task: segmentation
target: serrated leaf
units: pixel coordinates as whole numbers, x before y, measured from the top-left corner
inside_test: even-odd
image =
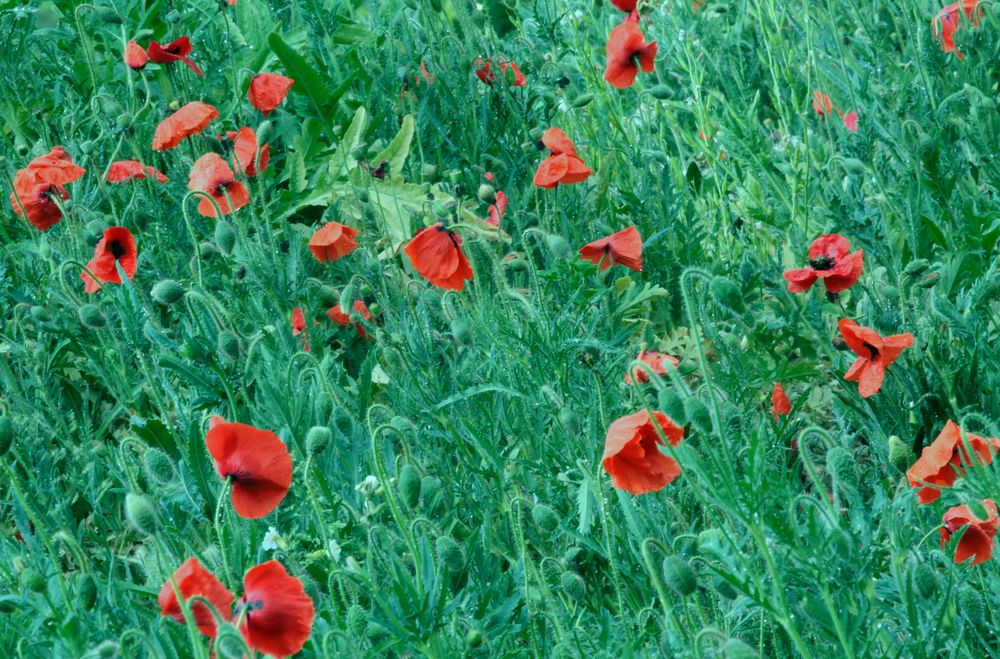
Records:
[[[586,537],[589,533],[594,521],[594,500],[590,490],[588,480],[585,478],[580,484],[577,496],[577,511],[579,519],[578,532]]]
[[[406,115],[403,119],[401,128],[387,147],[373,159],[373,163],[388,162],[388,170],[390,179],[401,177],[403,167],[408,156],[415,129],[413,115]]]
[[[308,96],[319,116],[325,121],[330,98],[328,90],[333,87],[332,83],[327,79],[294,48],[287,43],[278,33],[273,32],[267,37],[268,45],[284,66],[289,76],[295,80],[296,84],[292,86],[291,91],[304,94]]]

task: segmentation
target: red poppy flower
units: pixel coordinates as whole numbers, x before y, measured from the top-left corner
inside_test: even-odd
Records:
[[[931,20],[931,25],[934,38],[940,38],[941,48],[944,53],[955,52],[957,59],[964,59],[964,55],[958,49],[954,41],[954,35],[959,26],[959,10],[961,9],[966,19],[972,21],[974,27],[978,27],[979,18],[983,15],[982,9],[978,7],[980,0],[964,0],[960,2],[952,3],[942,8]]]
[[[488,209],[488,221],[493,227],[498,227],[501,219],[504,217],[508,201],[507,195],[502,191],[497,191],[495,197],[495,203],[490,205]]]
[[[346,326],[352,321],[350,314],[344,312],[339,304],[330,308],[327,312],[327,316],[334,322],[339,325]],[[357,313],[365,320],[370,320],[371,316],[370,311],[362,300],[356,300],[352,306],[352,310]],[[358,322],[354,324],[358,335],[363,339],[367,339],[368,336],[362,323]]]
[[[813,92],[813,108],[816,113],[821,116],[831,114],[832,112],[832,104],[829,96],[818,90]]]
[[[173,579],[176,583],[182,599],[188,602],[193,619],[201,633],[213,638],[216,636],[216,617],[205,603],[199,600],[189,601],[196,596],[202,597],[209,601],[223,620],[229,620],[234,596],[213,574],[206,570],[195,557],[186,560],[173,574]],[[162,586],[157,599],[161,609],[161,615],[183,623],[185,619],[172,583],[169,579]]]
[[[950,419],[934,441],[928,446],[924,447],[919,458],[907,471],[907,480],[912,487],[919,488],[918,499],[921,504],[931,503],[940,497],[942,491],[936,486],[951,487],[956,480],[973,461],[962,439],[962,429]],[[988,464],[992,462],[994,452],[1000,449],[1000,441],[996,438],[987,438],[967,432],[965,437],[971,447],[977,461],[982,464]]]
[[[973,556],[972,565],[978,565],[990,559],[994,546],[994,541],[1000,521],[996,504],[992,500],[984,499],[982,504],[988,514],[985,520],[979,518],[973,513],[968,505],[954,506],[943,515],[943,526],[940,534],[941,546],[944,547],[954,534],[965,528],[957,544],[953,561],[958,565]]]
[[[129,280],[133,279],[137,266],[137,251],[133,235],[127,228],[115,226],[107,229],[103,232],[103,236],[96,246],[93,258],[87,263],[87,270],[102,282],[118,284],[122,282],[115,263],[120,263],[123,270]],[[87,293],[96,293],[102,286],[85,271],[80,274]]]
[[[199,158],[194,164],[191,171],[188,186],[189,190],[200,190],[209,194],[218,206],[221,214],[229,214],[249,203],[249,193],[243,182],[236,180],[232,170],[222,157],[215,153],[207,153]],[[200,214],[207,217],[215,217],[215,211],[211,202],[202,197],[197,208]]]
[[[560,128],[550,128],[542,135],[542,143],[551,150],[551,154],[540,163],[533,180],[534,185],[545,188],[554,188],[558,183],[569,184],[583,181],[593,173],[578,156],[574,144]]]
[[[645,43],[643,34],[638,25],[638,13],[632,13],[626,20],[611,31],[606,46],[607,63],[604,79],[616,88],[624,89],[632,85],[635,81],[640,69],[644,72],[654,72],[654,61],[658,46],[656,42]]]
[[[145,49],[140,46],[136,41],[130,40],[126,45],[123,56],[124,63],[130,68],[137,71],[143,69],[149,61],[149,57]]]
[[[251,104],[266,116],[275,109],[282,104],[295,81],[291,78],[279,74],[267,73],[259,73],[252,78],[247,96]]]
[[[434,285],[447,290],[463,290],[464,281],[473,278],[473,272],[469,263],[461,249],[462,238],[439,222],[418,232],[403,250],[418,273]]]
[[[843,115],[842,120],[845,127],[850,133],[856,133],[858,126],[858,116],[857,112],[853,111]]]
[[[304,334],[301,344],[305,352],[310,352],[310,347],[308,339],[308,331],[306,322],[303,311],[300,307],[294,307],[291,316],[292,335],[296,336],[300,334]]]
[[[49,153],[34,158],[28,165],[26,169],[33,174],[40,181],[57,185],[64,185],[76,181],[85,174],[86,170],[74,164],[71,157],[62,147],[57,145],[51,149]]]
[[[329,222],[316,231],[312,236],[308,243],[309,248],[319,262],[333,262],[357,249],[358,245],[355,239],[358,234],[357,230],[337,222]]]
[[[612,4],[617,8],[622,11],[627,12],[633,12],[636,8],[637,4],[637,0],[611,0]]]
[[[267,169],[269,161],[269,145],[265,145],[258,150],[258,144],[255,131],[245,126],[236,131],[228,131],[225,138],[232,143],[233,154],[235,159],[234,164],[250,178]]]
[[[125,160],[123,161],[115,161],[110,166],[106,178],[109,183],[117,183],[125,181],[144,179],[148,177],[152,178],[161,183],[167,182],[168,178],[164,174],[154,167],[150,166],[146,166],[139,162],[134,160]]]
[[[679,360],[675,357],[671,355],[652,352],[641,351],[636,359],[641,361],[648,365],[656,375],[665,375],[667,371],[666,368],[666,363],[670,363],[675,368],[680,364]],[[624,381],[631,386],[634,377],[636,383],[643,383],[651,381],[646,370],[640,367],[635,367],[631,374],[626,374]]]
[[[509,86],[518,87],[526,85],[526,78],[522,73],[515,62],[504,58],[498,58],[495,63],[500,69],[506,81]],[[473,64],[476,76],[484,83],[492,86],[495,80],[494,60],[480,57],[475,60]]]
[[[222,478],[231,478],[232,486],[231,498],[234,510],[239,516],[249,519],[261,518],[273,511],[286,495],[292,480],[292,462],[290,454],[284,443],[272,432],[241,423],[221,423],[211,428],[206,437],[207,448],[214,460],[217,471]]]
[[[685,432],[661,412],[655,410],[652,419],[645,409],[618,419],[608,428],[602,465],[611,478],[614,487],[639,495],[660,490],[671,482],[682,472],[674,459],[661,452],[659,447],[664,444],[653,422],[660,428],[672,446],[679,444]]]
[[[62,211],[56,200],[57,197],[63,200],[69,199],[69,194],[62,185],[54,184],[40,180],[36,174],[27,169],[22,169],[16,173],[13,183],[13,191],[9,197],[13,211],[19,216],[23,216],[38,230],[44,231],[59,222],[62,217]]]
[[[243,578],[244,594],[236,606],[236,618],[242,617],[240,631],[248,646],[261,653],[276,657],[286,657],[300,651],[310,636],[314,617],[314,605],[312,600],[305,592],[300,580],[289,575],[285,568],[277,561],[271,560],[249,570]]]
[[[773,389],[771,397],[772,409],[772,414],[775,424],[779,416],[784,416],[790,414],[792,405],[790,400],[781,383],[775,383]]]
[[[429,72],[423,60],[421,60],[419,67],[419,75],[415,77],[415,82],[418,87],[423,79],[428,86],[434,83],[435,76]]]
[[[204,77],[202,72],[192,59],[189,56],[192,51],[190,37],[183,36],[167,44],[160,44],[155,41],[151,41],[147,49],[149,59],[154,62],[164,64],[179,61],[184,62],[194,73],[200,77]]]
[[[635,226],[585,245],[578,251],[582,258],[599,265],[602,271],[606,270],[613,264],[619,264],[638,272],[642,272],[642,238]]]
[[[175,148],[184,139],[190,136],[201,132],[215,119],[219,116],[218,110],[213,106],[198,101],[194,101],[183,106],[160,123],[155,130],[152,148],[154,150],[166,150]]]
[[[811,243],[808,253],[810,268],[785,271],[784,276],[789,283],[788,288],[790,292],[798,293],[807,291],[818,279],[822,279],[826,288],[829,293],[838,293],[851,287],[858,281],[863,269],[863,249],[850,254],[850,244],[847,239],[838,234],[823,234]]]
[[[902,351],[913,344],[913,336],[909,333],[885,337],[881,337],[876,331],[859,325],[855,322],[846,318],[840,320],[838,324],[843,339],[858,356],[843,378],[849,382],[859,382],[859,394],[864,398],[870,397],[879,391],[883,382],[885,370],[897,359]]]

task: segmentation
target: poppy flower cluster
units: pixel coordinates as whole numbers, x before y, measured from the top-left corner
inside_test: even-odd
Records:
[[[611,424],[606,434],[602,465],[611,478],[613,486],[637,495],[654,492],[664,488],[681,474],[681,469],[675,460],[660,450],[664,443],[661,433],[672,446],[678,446],[684,435],[684,430],[661,411],[653,411],[652,416],[645,410],[640,410],[632,414],[618,419]]]
[[[544,188],[554,188],[559,184],[571,184],[584,181],[594,172],[585,165],[578,155],[574,144],[560,128],[550,128],[543,133],[541,141],[550,151],[550,155],[539,164],[533,179],[534,185]]]
[[[326,311],[327,315],[332,322],[342,326],[348,326],[352,321],[352,317],[350,313],[344,311],[338,303]],[[363,320],[367,321],[371,319],[371,314],[369,309],[363,300],[356,300],[351,307],[351,311],[359,315]],[[359,336],[363,339],[367,339],[368,335],[362,322],[355,322],[355,328]]]
[[[243,577],[243,596],[233,605],[235,597],[216,576],[207,570],[196,557],[186,560],[161,587],[158,598],[162,616],[184,623],[185,617],[181,602],[185,603],[198,630],[210,638],[216,638],[218,631],[218,619],[235,624],[248,647],[255,651],[274,657],[290,656],[301,650],[310,636],[315,613],[314,602],[305,591],[301,581],[290,575],[281,563],[271,560],[251,568]]]
[[[959,60],[964,59],[965,55],[959,51],[954,41],[954,37],[959,28],[960,14],[963,14],[966,21],[971,21],[973,27],[979,27],[979,20],[983,15],[983,11],[980,6],[980,0],[963,0],[944,6],[931,20],[931,26],[934,38],[939,40],[942,52],[946,53],[954,53]]]
[[[834,109],[830,97],[821,91],[815,90],[813,93],[813,99],[812,106],[817,115],[822,116],[830,115],[835,111],[841,119],[845,127],[850,133],[857,133],[858,115],[856,111],[852,111],[845,113],[839,109]]]
[[[494,59],[478,57],[473,64],[476,76],[485,84],[493,86],[496,80],[496,69],[499,69],[507,85],[514,87],[520,87],[525,85],[527,80],[515,62],[502,57]]]
[[[13,190],[9,197],[12,208],[16,215],[24,217],[36,228],[42,231],[48,230],[62,219],[62,209],[60,202],[69,199],[69,194],[64,186],[77,180],[85,174],[85,170],[73,163],[71,156],[60,146],[55,146],[46,154],[35,158],[25,167],[16,172],[13,183]]]
[[[604,78],[611,85],[620,89],[628,88],[634,83],[640,70],[649,73],[654,71],[654,61],[657,51],[657,42],[646,43],[644,36],[638,24],[639,16],[638,11],[632,11],[625,20],[611,31],[606,46],[607,63]]]

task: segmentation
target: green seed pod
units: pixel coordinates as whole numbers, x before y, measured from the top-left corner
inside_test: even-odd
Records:
[[[478,198],[485,203],[492,204],[496,202],[496,191],[491,185],[483,184],[479,186],[477,194]]]
[[[164,17],[164,21],[168,23],[176,23],[180,21],[181,17],[179,12],[175,9],[171,9]]]
[[[959,590],[957,598],[957,607],[960,613],[965,616],[966,620],[975,627],[980,627],[984,623],[985,611],[985,607],[983,599],[979,591],[975,588],[969,585],[964,585]]]
[[[117,659],[120,655],[120,645],[115,641],[110,639],[101,642],[84,656],[85,658],[104,659]]]
[[[426,476],[421,479],[421,499],[424,506],[434,506],[437,499],[441,492],[441,480],[434,476]]]
[[[711,294],[716,303],[724,308],[737,314],[741,314],[745,311],[745,307],[740,289],[733,281],[726,277],[722,276],[714,276],[710,282],[710,288]]]
[[[75,578],[76,587],[77,601],[84,610],[91,610],[97,602],[97,586],[95,580],[91,575],[84,573],[79,573]]]
[[[102,310],[95,304],[88,303],[83,305],[79,308],[78,313],[81,323],[87,327],[93,329],[99,329],[107,326],[107,320]]]
[[[591,93],[586,93],[577,97],[571,101],[570,105],[574,108],[581,108],[585,107],[591,103],[595,99],[595,95]]]
[[[417,469],[411,464],[407,463],[401,468],[398,480],[398,490],[401,498],[406,506],[413,508],[417,506],[420,498],[421,490],[421,479]]]
[[[166,453],[157,448],[153,447],[146,450],[143,456],[143,464],[144,470],[149,480],[159,485],[164,486],[168,485],[174,481],[176,477],[176,471],[173,462]]]
[[[449,536],[439,536],[435,542],[435,548],[439,562],[452,573],[459,573],[465,567],[465,557],[463,549],[454,539]]]
[[[687,596],[693,593],[697,587],[697,580],[694,572],[689,563],[679,556],[676,555],[667,557],[663,560],[661,569],[665,585],[667,585],[679,595],[683,597]]]
[[[564,593],[571,599],[578,602],[584,599],[586,595],[586,584],[583,578],[575,572],[567,570],[562,573],[560,577],[560,586]]]
[[[306,449],[308,454],[313,455],[318,455],[324,451],[329,445],[332,440],[332,432],[327,426],[313,426],[308,431],[306,437]]]
[[[913,462],[913,454],[911,448],[904,443],[898,436],[893,435],[888,438],[888,462],[897,470],[905,473]]]
[[[926,259],[917,259],[910,262],[904,269],[903,273],[905,277],[915,279],[921,276],[930,268],[930,262]]]
[[[558,528],[560,521],[559,517],[551,507],[543,504],[536,504],[531,511],[531,517],[536,525],[547,534],[550,534]]]
[[[139,42],[144,41],[151,39],[154,35],[154,31],[149,28],[145,28],[137,31],[134,36],[134,40]]]
[[[239,338],[233,333],[227,330],[223,330],[219,332],[217,339],[217,349],[220,355],[224,358],[231,361],[237,361],[241,355],[241,350]]]
[[[930,599],[936,593],[938,586],[937,572],[931,564],[927,563],[920,563],[916,568],[913,575],[914,584],[918,595],[924,599]]]
[[[51,311],[46,307],[38,305],[35,305],[30,308],[30,314],[35,321],[42,323],[46,323],[52,320],[53,317]]]
[[[579,418],[575,410],[569,407],[563,407],[559,412],[558,418],[560,423],[565,427],[567,433],[574,435],[579,434],[581,428]]]
[[[44,591],[46,587],[46,581],[44,576],[38,571],[32,568],[27,568],[20,573],[20,581],[23,588],[36,593],[40,593]]]
[[[339,293],[332,287],[327,285],[319,286],[318,294],[321,305],[328,308],[339,304]]]
[[[693,397],[688,397],[684,402],[685,416],[695,427],[705,433],[710,433],[712,430],[712,423],[710,414],[707,406],[698,399]]]
[[[198,245],[198,254],[203,258],[210,258],[220,253],[219,247],[212,242],[204,241]]]
[[[934,287],[941,278],[941,274],[938,272],[932,272],[923,277],[913,285],[923,289],[929,289]]]
[[[128,129],[131,125],[132,121],[132,117],[125,114],[120,114],[116,119],[116,125],[119,131],[124,131]]]
[[[688,419],[685,407],[684,399],[671,388],[668,387],[659,391],[657,395],[659,409],[665,413],[676,425],[683,426],[687,424]]]
[[[840,446],[835,446],[827,452],[826,457],[827,469],[833,476],[842,482],[851,485],[857,484],[857,475],[854,464],[855,460],[851,452]]]
[[[339,301],[339,305],[343,313],[348,314],[350,313],[355,300],[356,293],[353,284],[348,284],[342,289]]]
[[[237,236],[235,230],[229,222],[221,220],[216,223],[214,234],[215,242],[221,252],[227,256],[231,255],[235,245]]]
[[[484,642],[485,638],[482,632],[478,629],[471,629],[467,632],[465,641],[468,648],[479,648]]]
[[[368,624],[368,617],[367,613],[362,607],[357,604],[353,604],[348,607],[345,617],[346,628],[351,635],[356,638],[363,638]]]
[[[662,84],[651,87],[647,90],[652,96],[658,100],[669,100],[673,95],[673,89],[670,85]]]
[[[153,535],[158,531],[159,525],[154,502],[145,496],[128,493],[125,500],[125,515],[131,525],[138,531],[147,535]]]
[[[13,442],[14,434],[13,424],[9,416],[5,414],[0,416],[0,456],[5,455],[9,450]]]
[[[573,251],[567,240],[560,235],[556,234],[550,234],[545,237],[546,245],[553,257],[557,259],[567,259],[572,255]]]
[[[176,281],[171,279],[164,279],[155,284],[151,291],[152,298],[158,303],[165,306],[171,305],[177,302],[184,294],[185,290],[183,286]]]
[[[451,332],[456,341],[460,344],[466,346],[472,346],[474,342],[474,335],[466,319],[459,317],[451,321]]]
[[[724,655],[726,659],[759,659],[759,653],[750,646],[741,640],[735,638],[731,638],[724,644]]]
[[[92,154],[95,148],[95,144],[92,140],[88,140],[81,143],[80,148],[81,152],[87,155]]]

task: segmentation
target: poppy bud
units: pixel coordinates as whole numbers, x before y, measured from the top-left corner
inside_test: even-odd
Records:
[[[975,627],[981,626],[984,621],[985,608],[982,596],[973,586],[965,585],[959,589],[957,600],[957,608],[965,617],[967,621]]]
[[[658,100],[669,100],[673,95],[673,89],[670,85],[662,84],[651,87],[647,90],[652,96]]]
[[[273,122],[269,120],[265,120],[259,124],[256,130],[256,138],[259,145],[264,145],[268,140],[273,128]]]
[[[542,530],[549,534],[557,529],[560,521],[559,517],[552,508],[543,504],[536,504],[531,511],[531,516],[535,524]]]
[[[179,22],[181,18],[179,12],[175,9],[171,9],[164,17],[164,21],[168,23],[175,23]]]
[[[95,150],[95,144],[92,140],[88,140],[81,143],[80,147],[81,151],[85,154],[90,154]]]
[[[919,596],[923,599],[929,599],[936,593],[938,586],[938,580],[935,567],[928,563],[920,563],[915,570],[913,577],[916,590]]]
[[[478,189],[478,198],[485,203],[492,204],[496,202],[496,191],[492,186],[485,184],[481,184]]]
[[[33,305],[30,309],[30,314],[35,321],[42,323],[46,323],[52,320],[52,313],[48,308],[38,305]]]
[[[198,254],[203,258],[209,258],[221,252],[213,242],[203,241],[198,246]]]
[[[437,499],[441,492],[441,480],[433,476],[425,476],[421,481],[421,498],[425,507],[431,509],[436,507]]]
[[[684,399],[680,396],[671,388],[666,388],[659,391],[657,396],[658,402],[658,408],[662,411],[673,421],[677,424],[683,426],[687,424],[688,420],[687,414],[685,410]]]
[[[586,594],[586,586],[585,582],[581,576],[575,572],[567,570],[562,573],[560,577],[560,585],[564,593],[571,599],[575,601],[579,601],[583,600]]]
[[[894,468],[901,472],[905,472],[913,462],[913,452],[897,435],[893,435],[888,438],[888,461]]]
[[[350,313],[354,303],[356,294],[354,284],[348,284],[342,289],[339,300],[339,305],[341,310],[346,313]]]
[[[27,590],[38,593],[44,592],[46,585],[45,577],[38,571],[32,568],[27,568],[21,572],[20,579],[22,587]]]
[[[708,433],[712,432],[712,423],[710,414],[707,406],[698,399],[693,397],[688,397],[684,402],[685,417],[697,428],[703,432]]]
[[[9,450],[12,444],[14,435],[13,425],[9,416],[10,415],[0,415],[0,456],[5,455]]]
[[[421,479],[417,469],[410,463],[404,465],[400,471],[398,482],[398,490],[401,498],[405,504],[410,508],[415,508],[419,502],[421,491]]]
[[[750,646],[741,640],[735,638],[731,638],[724,644],[724,656],[728,659],[759,659],[760,654]]]
[[[124,114],[122,114],[117,117],[116,121],[116,125],[119,130],[123,131],[127,129],[131,126],[132,120],[131,116]]]
[[[580,421],[576,411],[568,407],[563,407],[560,411],[558,417],[559,421],[565,428],[568,433],[574,435],[578,434],[580,431]]]
[[[740,289],[733,281],[726,277],[722,276],[714,276],[710,282],[710,289],[712,296],[717,304],[737,314],[741,314],[745,311],[745,307]]]
[[[327,285],[319,286],[318,295],[322,307],[330,307],[339,304],[339,293],[332,287]]]
[[[217,349],[221,356],[231,361],[235,361],[239,359],[241,350],[239,338],[233,333],[227,330],[223,330],[219,332],[217,339]]]
[[[159,525],[154,502],[145,496],[128,493],[125,499],[125,515],[130,524],[138,531],[147,535],[153,535],[158,531]]]
[[[665,584],[667,585],[679,595],[685,597],[693,593],[697,587],[697,582],[695,574],[689,563],[680,556],[674,555],[664,559],[662,563],[661,570]]]
[[[925,273],[930,267],[930,262],[926,259],[916,259],[908,264],[904,269],[903,273],[905,277],[914,279],[919,277]]]
[[[835,446],[828,451],[826,455],[826,462],[828,471],[837,479],[842,482],[851,485],[857,484],[857,475],[854,466],[854,458],[850,452],[844,448],[839,446]]]
[[[899,290],[895,287],[891,285],[887,285],[882,288],[882,293],[888,300],[893,302],[898,301],[899,297]]]
[[[473,345],[474,337],[468,322],[462,318],[457,318],[451,322],[451,331],[456,341],[462,345],[467,346]]]
[[[454,539],[449,536],[439,536],[435,542],[435,548],[439,562],[452,573],[459,573],[465,567],[465,557],[463,549]]]
[[[308,431],[306,437],[306,451],[311,455],[319,455],[328,447],[332,439],[332,433],[328,427],[322,426],[313,426]]]
[[[545,237],[545,243],[549,250],[556,259],[565,259],[570,257],[573,251],[566,239],[557,234],[550,234]]]
[[[143,456],[143,464],[144,470],[148,478],[153,482],[159,485],[164,486],[173,482],[176,476],[175,468],[171,460],[167,454],[161,450],[154,447],[146,450]]]
[[[595,95],[591,93],[587,93],[579,96],[572,100],[570,104],[572,108],[581,108],[585,107],[591,103],[595,99]]]
[[[152,38],[154,34],[153,30],[149,28],[144,28],[136,32],[134,36],[134,41],[145,41]]]
[[[216,225],[214,233],[214,240],[219,249],[225,256],[230,256],[235,246],[236,238],[236,233],[232,226],[227,221],[219,221]]]
[[[99,329],[107,325],[107,320],[99,306],[88,303],[81,306],[78,311],[79,318],[86,327],[93,329]]]
[[[115,25],[122,24],[122,19],[121,17],[114,8],[106,7],[97,8],[97,18],[107,24],[113,24]]]
[[[478,629],[470,629],[466,635],[466,645],[470,648],[479,648],[484,642],[485,638],[482,632]]]
[[[723,559],[728,556],[728,552],[724,547],[727,545],[725,537],[722,531],[716,528],[712,528],[701,531],[698,535],[697,544],[699,553],[706,556],[718,559]]]
[[[84,573],[78,573],[76,580],[77,600],[86,611],[92,609],[97,600],[97,588],[94,579],[91,575]]]
[[[160,304],[166,306],[171,305],[181,299],[185,292],[183,287],[177,281],[170,279],[164,279],[155,284],[151,291],[151,295],[154,300]]]
[[[357,638],[364,637],[368,622],[367,617],[367,613],[359,604],[353,604],[348,607],[345,617],[345,624],[347,629],[351,635]]]

